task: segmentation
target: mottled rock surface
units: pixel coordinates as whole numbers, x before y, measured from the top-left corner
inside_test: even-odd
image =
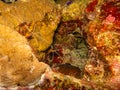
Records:
[[[60,15],[57,10],[58,10],[53,0],[17,0],[16,2],[10,3],[8,4],[1,1],[0,2],[0,86],[3,86],[8,87],[20,85],[21,86],[25,86],[30,84],[34,84],[40,79],[41,75],[45,72],[48,67],[48,65],[38,61],[38,60],[34,54],[34,53],[43,51],[45,50],[51,45],[54,33],[55,30],[59,22],[60,16]],[[27,35],[31,37],[28,39]]]
[[[16,2],[8,4],[1,1],[0,2],[0,24],[2,24],[11,28],[17,31],[21,34],[28,38],[30,37],[29,41],[32,48],[34,48],[35,52],[40,52],[46,50],[51,44],[53,39],[54,31],[55,31],[60,20],[60,13],[57,6],[53,0],[17,0]]]
[[[39,62],[33,53],[31,48],[28,43],[26,39],[17,32],[13,30],[6,26],[2,25],[0,25],[0,86],[6,86],[4,87],[10,86],[8,87],[12,86],[21,85],[19,86],[27,85],[31,83],[35,83],[36,81],[40,79],[41,74],[43,74],[48,67],[47,65],[41,62]]]

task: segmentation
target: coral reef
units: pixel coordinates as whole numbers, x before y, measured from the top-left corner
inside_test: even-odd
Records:
[[[61,5],[62,5],[63,10],[62,11],[62,17],[61,22],[55,35],[55,39],[52,50],[50,51],[53,51],[52,56],[53,57],[49,57],[50,61],[50,62],[53,67],[56,66],[62,65],[65,63],[70,63],[71,65],[79,67],[79,69],[84,73],[80,75],[82,77],[81,82],[79,81],[82,85],[80,89],[84,86],[84,88],[89,89],[105,89],[110,90],[110,89],[114,90],[118,90],[120,88],[119,86],[120,82],[119,78],[120,72],[120,50],[119,52],[120,46],[120,32],[119,34],[120,27],[119,22],[120,24],[119,14],[120,16],[119,10],[120,12],[120,1],[118,0],[105,0],[107,1],[101,0],[94,0],[86,1],[86,3],[79,0],[66,0],[62,1],[59,0],[55,1]],[[77,37],[77,36],[81,37],[84,42],[84,43],[75,42],[81,40],[81,39]],[[85,59],[81,58],[81,51],[85,57],[88,57]],[[66,86],[65,88],[63,84],[62,84],[65,89],[67,88],[68,89],[72,87]],[[52,87],[54,88],[58,88],[60,83],[59,82],[58,86]],[[74,89],[78,89],[78,87],[74,87]],[[65,75],[67,73],[61,72]],[[80,5],[81,2],[84,5]],[[81,47],[85,47],[82,50]],[[66,64],[66,70],[68,66]],[[70,71],[69,69],[69,73],[73,73]],[[76,84],[74,83],[73,87]],[[76,5],[78,6],[76,9]],[[84,49],[86,53],[84,53]],[[77,47],[80,46],[80,48]],[[51,56],[51,52],[50,55]]]
[[[37,1],[31,0],[27,0],[24,2],[23,0],[19,0],[15,2],[8,4],[1,1],[0,2],[0,35],[1,33],[0,40],[0,53],[1,57],[0,62],[0,86],[9,87],[17,87],[21,86],[34,85],[34,87],[36,83],[40,83],[38,79],[41,79],[41,75],[45,73],[45,72],[49,66],[42,62],[39,62],[37,58],[35,57],[42,56],[40,52],[45,50],[51,45],[54,33],[59,22],[60,18],[60,13],[56,10],[59,10],[55,4],[52,0],[41,0],[43,1],[35,0]]]
[[[85,90],[119,90],[120,88],[120,42],[120,0],[40,0],[42,1],[36,0],[18,0],[12,3],[7,4],[7,3],[0,2],[1,7],[0,8],[0,28],[1,32],[0,41],[1,41],[0,48],[1,59],[0,60],[1,69],[0,73],[1,77],[1,86],[8,86],[8,89],[16,89],[9,87],[9,82],[5,82],[6,78],[3,78],[1,73],[8,75],[10,79],[16,81],[17,83],[12,82],[11,85],[18,85],[16,90],[21,89],[31,89],[31,85],[30,83],[35,81],[34,86],[34,90]],[[46,63],[38,62],[38,60],[44,61]],[[17,69],[13,69],[14,66]],[[24,85],[26,87],[20,87]],[[36,68],[33,67],[35,64]],[[23,76],[23,72],[25,73]],[[29,72],[33,72],[32,74]],[[48,65],[44,64],[47,63]],[[2,69],[5,68],[5,70]]]
[[[28,40],[31,46],[35,51],[39,58],[39,54],[36,52],[40,52],[46,50],[51,44],[53,39],[54,31],[55,31],[60,20],[60,14],[59,10],[57,6],[54,2],[55,1],[49,0],[41,0],[43,1],[35,0],[26,0],[26,2],[22,1],[23,0],[19,0],[15,2],[10,4],[5,4],[7,3],[0,2],[0,20],[0,24],[6,25],[7,26],[17,31],[21,34],[30,39]]]
[[[2,25],[0,25],[0,57],[0,86],[8,87],[19,86],[32,85],[36,83],[40,79],[42,74],[50,67],[44,63],[38,61],[38,60],[33,53],[31,48],[28,43],[25,37],[22,36],[17,32],[6,26]]]
[[[120,35],[119,31],[120,27],[118,24],[120,21],[119,17],[118,19],[120,13],[118,12],[120,9],[119,5],[116,5],[120,3],[120,2],[116,0],[117,1],[112,1],[104,2],[101,6],[101,8],[96,8],[94,9],[99,9],[100,10],[99,15],[94,18],[94,20],[91,20],[88,25],[88,29],[86,30],[88,38],[87,40],[89,45],[93,48],[97,50],[98,52],[99,50],[99,54],[101,54],[108,63],[108,65],[110,65],[112,73],[116,75],[118,72],[118,75],[120,71],[119,70],[119,65],[118,66],[115,70],[115,67],[113,71],[113,66],[114,68],[113,62],[115,65],[115,63],[119,64],[120,56],[119,54],[120,52],[119,53],[120,45]],[[95,12],[98,10],[94,11],[94,13],[97,13]],[[109,8],[110,10],[110,11],[108,10]]]

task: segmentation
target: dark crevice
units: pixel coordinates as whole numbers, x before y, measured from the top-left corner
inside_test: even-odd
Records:
[[[0,0],[3,1],[5,3],[10,4],[16,2],[18,0]]]

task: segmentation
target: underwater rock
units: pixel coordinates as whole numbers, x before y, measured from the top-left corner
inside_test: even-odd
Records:
[[[119,10],[120,12],[120,4],[119,6],[120,1],[114,0],[116,1],[111,1],[113,0],[102,3],[101,1],[101,4],[99,3],[101,6],[100,8],[99,6],[99,11],[100,10],[98,14],[94,20],[90,21],[87,25],[87,29],[85,31],[87,34],[87,41],[90,46],[94,49],[98,51],[100,57],[101,54],[103,61],[107,62],[108,65],[110,70],[112,73],[112,75],[119,75],[120,73],[120,57],[119,59],[120,55],[120,24],[119,26],[120,21],[119,17],[120,13]],[[94,10],[90,12],[94,12],[97,13],[97,9],[98,9],[96,6],[95,10]]]
[[[79,19],[79,20],[84,18],[85,13],[85,9],[91,0],[87,1],[89,0],[56,0],[56,3],[60,5],[61,5],[62,9],[62,21],[66,21],[75,20]]]
[[[25,37],[24,37],[14,30],[4,25],[1,25],[0,23],[0,87],[7,87],[22,86],[33,85],[38,82],[41,77],[42,74],[46,71],[49,66],[42,62],[39,62],[38,60],[33,53],[31,48]]]
[[[17,0],[16,2],[8,4],[1,1],[0,2],[0,24],[2,24],[13,29],[17,31],[21,34],[25,36],[28,40],[31,46],[35,52],[40,52],[46,50],[51,44],[53,40],[54,31],[55,31],[60,20],[60,12],[57,6],[53,0]]]

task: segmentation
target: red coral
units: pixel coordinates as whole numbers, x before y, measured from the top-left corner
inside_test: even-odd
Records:
[[[117,3],[120,3],[120,1],[110,1],[112,2],[108,2],[102,5],[101,9],[102,11],[101,15],[106,17],[107,16],[110,14],[116,18],[116,19],[120,20],[120,11],[119,13],[120,9],[120,5],[118,4],[117,6]]]
[[[58,63],[59,64],[63,62],[63,57],[62,59],[63,55],[63,50],[61,45],[57,44],[55,44],[54,47],[54,49],[51,49],[48,54],[47,56],[46,54],[46,59],[48,55],[48,58],[51,58],[52,59],[52,63]]]
[[[107,16],[105,21],[102,22],[105,24],[110,24],[114,22],[115,21],[115,17],[110,14],[110,15]]]
[[[90,3],[89,3],[86,9],[86,12],[93,12],[95,8],[96,4],[97,6],[98,0],[94,0]]]
[[[53,61],[53,63],[62,63],[64,61],[58,56],[54,56]]]
[[[59,34],[63,36],[64,35],[66,35],[74,31],[77,27],[82,27],[80,26],[84,23],[82,21],[78,20],[70,20],[72,21],[61,22],[61,24],[59,28],[58,33]]]

